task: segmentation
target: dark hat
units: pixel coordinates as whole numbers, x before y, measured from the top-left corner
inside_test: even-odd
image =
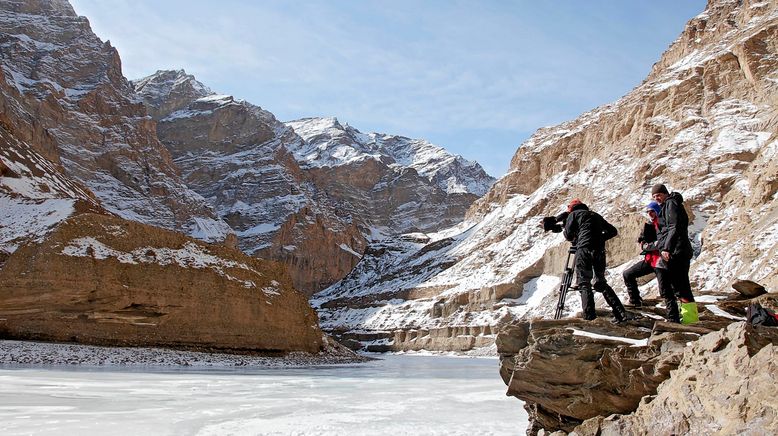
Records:
[[[664,184],[656,184],[652,187],[651,192],[652,195],[659,193],[663,193],[669,195],[669,191],[668,190]]]

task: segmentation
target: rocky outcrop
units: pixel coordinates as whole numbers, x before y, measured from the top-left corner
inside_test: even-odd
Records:
[[[634,413],[624,416],[617,415],[584,423],[583,428],[575,430],[577,435],[670,434],[685,434],[696,435],[725,434],[751,435],[774,434],[778,431],[778,387],[775,382],[778,366],[778,329],[766,327],[752,327],[744,323],[731,324],[727,329],[706,335],[688,347],[678,367],[669,378],[658,387],[656,395],[645,398]]]
[[[234,249],[202,243],[177,233],[105,215],[81,214],[61,222],[41,243],[21,246],[0,270],[0,335],[5,338],[74,342],[92,344],[134,346],[158,346],[212,350],[278,353],[290,351],[319,352],[323,344],[316,316],[304,296],[295,291],[280,265],[247,256]]]
[[[777,92],[778,3],[774,1],[710,1],[705,11],[693,19],[658,62],[644,82],[616,102],[595,109],[560,125],[538,129],[514,154],[509,172],[469,209],[464,224],[426,236],[429,242],[383,252],[377,259],[363,258],[363,263],[387,265],[387,269],[355,268],[354,276],[320,294],[315,301],[329,329],[347,328],[358,332],[490,327],[493,332],[513,320],[546,315],[556,302],[554,294],[568,246],[559,234],[545,234],[537,227],[541,216],[556,215],[576,196],[617,226],[621,235],[608,243],[609,283],[623,293],[620,271],[639,259],[635,242],[641,223],[641,210],[650,199],[650,187],[659,181],[682,193],[692,221],[690,231],[697,256],[691,265],[694,292],[724,290],[737,278],[763,283],[768,290],[778,287],[778,214],[778,166],[776,162],[778,118],[775,105]],[[656,286],[652,283],[641,288],[645,296],[656,295]],[[574,314],[580,308],[574,296],[566,313]],[[404,272],[422,269],[429,274],[402,277]],[[368,301],[372,297],[370,304],[336,304],[347,300]]]
[[[157,140],[154,122],[146,116],[146,110],[122,74],[119,54],[109,43],[101,41],[91,30],[87,18],[77,16],[67,1],[3,0],[0,4],[0,103],[3,127],[19,141],[28,145],[73,180],[89,189],[105,209],[126,218],[181,231],[205,240],[222,241],[231,231],[214,213],[203,198],[184,185],[167,151]]]
[[[643,310],[643,317],[617,326],[600,319],[591,322],[578,319],[536,320],[513,324],[499,332],[496,342],[501,359],[500,373],[508,388],[508,394],[523,400],[530,417],[529,434],[561,430],[581,435],[616,434],[709,434],[714,433],[729,434],[777,425],[774,403],[751,402],[750,398],[769,398],[777,393],[774,384],[765,382],[775,375],[774,354],[778,339],[778,329],[756,328],[737,321],[740,317],[724,310],[758,301],[772,306],[776,301],[773,293],[756,300],[741,300],[733,295],[701,297],[704,301],[719,301],[714,303],[699,303],[701,322],[688,326],[652,320],[661,311],[650,307]],[[766,426],[747,427],[757,419]],[[730,401],[737,403],[742,407],[731,407]]]

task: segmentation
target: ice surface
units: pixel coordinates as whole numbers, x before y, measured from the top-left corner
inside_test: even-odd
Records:
[[[415,356],[387,356],[379,360],[363,364],[322,367],[258,369],[137,371],[80,367],[76,370],[61,367],[0,369],[0,434],[154,435],[407,435],[522,435],[527,427],[527,416],[517,399],[505,396],[505,386],[498,374],[498,360]]]

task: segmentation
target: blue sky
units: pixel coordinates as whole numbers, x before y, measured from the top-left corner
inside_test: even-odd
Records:
[[[125,76],[133,80],[162,69],[184,69],[214,90],[244,99],[273,112],[282,121],[311,116],[334,116],[364,132],[374,131],[425,139],[482,164],[495,177],[504,174],[516,149],[535,129],[565,121],[602,104],[614,101],[640,83],[669,44],[681,33],[686,22],[705,8],[705,0],[635,0],[477,1],[351,1],[126,0],[70,0],[77,12],[88,17],[96,34],[119,49]]]

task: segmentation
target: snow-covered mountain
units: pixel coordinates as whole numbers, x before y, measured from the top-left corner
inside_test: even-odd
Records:
[[[5,115],[7,124],[16,127],[14,133],[48,160],[61,167],[65,175],[87,187],[107,210],[125,218],[184,232],[202,239],[216,241],[224,240],[230,229],[224,222],[218,219],[202,197],[183,184],[165,149],[156,138],[154,127],[127,80],[122,76],[119,55],[110,43],[101,41],[91,30],[87,18],[77,16],[66,0],[24,1],[1,0],[0,5],[0,29],[2,52],[0,66],[7,89],[3,96],[8,111]]]
[[[307,118],[285,123],[306,141],[302,147],[289,147],[304,168],[319,167],[335,167],[368,159],[379,160],[400,171],[411,168],[447,193],[469,193],[480,197],[487,192],[495,180],[484,171],[478,163],[466,160],[422,139],[411,139],[406,137],[376,133],[365,134],[348,125],[343,125],[335,118]]]
[[[236,233],[241,248],[248,253],[279,260],[288,266],[298,287],[307,292],[319,290],[345,276],[359,260],[368,240],[411,231],[430,231],[460,222],[470,204],[494,182],[478,164],[469,162],[425,141],[375,134],[365,135],[332,119],[309,119],[283,124],[271,113],[257,106],[230,96],[216,94],[182,70],[162,71],[133,82],[140,97],[158,121],[157,133],[170,152],[187,185],[203,196]]]
[[[568,246],[559,234],[544,234],[537,224],[542,216],[558,214],[571,198],[578,197],[619,227],[621,237],[609,242],[610,283],[619,289],[623,285],[619,272],[639,258],[634,242],[641,224],[641,209],[650,199],[650,187],[659,181],[682,193],[693,221],[690,231],[699,254],[692,263],[693,289],[696,293],[728,288],[734,278],[752,279],[774,290],[778,283],[778,221],[776,195],[778,188],[778,113],[775,106],[778,93],[778,1],[710,1],[705,11],[690,21],[683,32],[652,69],[647,79],[624,97],[557,126],[540,129],[517,150],[508,173],[469,209],[465,223],[447,230],[390,245],[369,247],[363,260],[347,278],[315,296],[323,327],[357,339],[374,339],[386,349],[463,349],[489,344],[495,330],[511,320],[551,314],[556,303],[556,291]],[[569,298],[568,312],[579,309],[579,297]],[[653,282],[642,289],[644,293],[656,292]]]
[[[232,232],[201,196],[185,186],[167,150],[156,137],[155,124],[121,72],[117,51],[94,36],[85,17],[78,17],[66,1],[0,0],[0,255],[0,329],[4,338],[80,342],[120,345],[152,345],[266,352],[304,351],[318,354],[326,345],[313,310],[278,264],[251,257],[233,248],[192,239],[181,231],[202,239],[221,241]]]

